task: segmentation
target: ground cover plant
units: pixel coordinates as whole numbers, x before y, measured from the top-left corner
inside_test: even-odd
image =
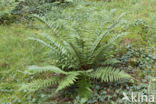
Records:
[[[0,71],[0,103],[5,104],[78,104],[82,103],[89,104],[115,104],[113,103],[122,104],[123,91],[130,97],[131,92],[138,93],[142,93],[146,95],[151,94],[155,94],[155,82],[156,42],[155,28],[156,24],[155,19],[156,19],[155,10],[156,0],[145,1],[147,0],[113,0],[109,1],[105,0],[87,0],[83,1],[79,0],[67,1],[58,1],[42,0],[45,2],[39,3],[29,0],[13,0],[8,3],[0,0]],[[25,2],[32,2],[31,5],[25,5]],[[18,9],[21,5],[22,9]]]

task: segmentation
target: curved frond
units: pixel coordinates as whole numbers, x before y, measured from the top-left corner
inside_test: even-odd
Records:
[[[107,31],[103,34],[100,35],[95,41],[93,45],[92,52],[93,54],[94,52],[98,47],[101,42],[105,36],[107,36],[112,29],[119,23],[117,22],[115,23],[109,27]]]
[[[102,52],[100,51],[103,51],[104,48],[111,44],[117,39],[123,35],[124,34],[120,35],[122,34],[115,36],[111,37],[108,42],[108,43],[102,46],[99,46],[101,42],[104,38],[105,37],[113,30],[115,26],[119,24],[121,19],[125,14],[126,13],[122,13],[119,17],[116,22],[109,27],[107,29],[105,33],[98,36],[94,43],[93,42],[93,46],[91,48],[91,56],[92,56],[90,61],[92,61],[88,63],[92,63],[91,64],[95,62],[93,61],[95,61],[97,56],[100,56],[98,55]]]
[[[108,59],[101,63],[101,65],[113,65],[119,63],[120,63],[120,61],[114,58],[110,59]]]
[[[53,36],[50,36],[46,34],[42,34],[43,38],[44,37],[52,43],[53,47],[55,47],[55,51],[56,49],[58,54],[59,52],[58,56],[59,54],[58,58],[59,57],[61,56],[65,58],[62,58],[67,60],[63,60],[62,63],[65,62],[69,62],[67,63],[71,64],[66,66],[71,67],[73,66],[78,67],[80,63],[80,60],[77,53],[76,52],[75,48],[72,48],[75,46],[73,46],[66,41],[65,40],[61,40],[61,39],[57,37],[52,35]],[[60,59],[59,61],[61,61]]]
[[[77,51],[73,45],[65,41],[63,41],[64,45],[66,45],[67,49],[69,50],[73,57],[75,57],[77,62],[78,62],[79,65],[80,63],[80,58],[77,52]]]
[[[112,36],[109,40],[107,44],[104,45],[99,47],[98,49],[93,52],[95,53],[92,53],[92,57],[90,58],[90,62],[91,64],[94,63],[98,56],[100,56],[104,50],[106,48],[111,44],[112,44],[119,38],[123,36],[127,35],[127,32],[117,35]]]
[[[54,48],[49,44],[48,44],[42,40],[38,39],[39,38],[29,37],[28,40],[31,40],[36,41],[41,44],[49,48],[54,50]]]
[[[25,73],[32,74],[46,72],[53,72],[59,74],[66,74],[68,73],[55,66],[47,66],[43,67],[32,65],[34,66],[30,66],[29,65],[28,70],[25,71]]]
[[[95,41],[93,45],[92,52],[93,54],[94,52],[97,48],[105,36],[107,36],[112,29],[114,29],[114,27],[120,23],[120,19],[126,14],[124,13],[120,15],[116,22],[109,27],[108,27],[107,31],[103,34],[100,35]]]
[[[123,33],[116,35],[116,34],[112,36],[111,37],[107,44],[107,46],[111,44],[117,40],[119,38],[127,35],[129,32],[123,32]]]
[[[90,97],[92,93],[92,91],[90,87],[92,86],[89,82],[89,80],[88,80],[83,77],[82,78],[84,79],[79,80],[78,83],[78,88],[79,86],[78,91],[78,95],[80,96],[81,100],[80,99],[81,104],[84,104]]]
[[[35,80],[30,83],[23,84],[20,89],[21,90],[26,90],[31,92],[34,91],[38,90],[42,88],[48,87],[52,85],[54,85],[58,83],[58,78],[56,77],[52,77],[54,78],[44,79],[39,79]]]
[[[57,89],[56,92],[57,92],[73,84],[75,83],[73,82],[77,81],[75,80],[79,78],[77,77],[79,74],[79,72],[70,72],[70,74],[69,74],[63,78],[59,84]]]
[[[57,30],[57,27],[53,21],[53,23],[51,22],[47,22],[47,20],[43,17],[41,17],[37,15],[33,15],[36,19],[43,23],[47,26],[49,26],[47,27],[51,29],[56,33],[60,32]]]
[[[98,79],[100,79],[105,82],[110,82],[117,81],[124,78],[124,79],[128,79],[132,77],[131,76],[123,71],[120,70],[115,68],[109,67],[101,67],[97,69],[96,70],[94,73],[93,71],[91,75],[88,76],[90,77]]]
[[[60,39],[53,35],[54,36],[50,36],[46,34],[42,34],[40,35],[44,37],[51,42],[55,48],[56,50],[57,48],[57,50],[62,52],[62,54],[67,54],[67,49],[66,48],[62,43]]]
[[[35,38],[32,37],[28,39],[33,40],[34,40],[38,42],[51,49],[53,49],[51,50],[55,52],[52,55],[61,66],[61,64],[64,65],[66,67],[70,67],[68,68],[74,67],[72,66],[78,67],[80,62],[79,61],[79,57],[78,59],[77,55],[74,50],[73,47],[70,47],[69,49],[70,44],[69,46],[69,43],[64,40],[64,41],[61,40],[55,36],[50,36],[46,34],[44,34],[40,35],[44,37],[51,42],[48,42],[51,44],[48,44],[42,40]],[[61,58],[62,57],[64,58]]]

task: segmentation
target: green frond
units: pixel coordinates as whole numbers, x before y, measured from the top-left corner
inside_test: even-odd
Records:
[[[62,57],[66,57],[66,60],[63,60],[64,63],[65,61],[70,63],[71,64],[67,66],[70,66],[72,63],[72,65],[79,66],[79,59],[75,51],[67,41],[63,40],[62,40],[59,38],[55,36],[54,35],[50,36],[46,34],[42,34],[43,38],[44,37],[51,42],[52,45],[55,49],[55,51],[56,49],[58,54],[59,52],[58,56],[59,55],[58,57],[61,57],[62,54]]]
[[[120,61],[114,58],[110,59],[108,59],[101,63],[101,65],[113,65],[119,63],[120,63]]]
[[[79,80],[78,83],[78,88],[79,86],[78,91],[78,95],[79,95],[81,99],[80,103],[83,104],[89,99],[92,93],[92,91],[90,87],[91,87],[90,81],[86,79],[83,77],[82,78],[84,79]]]
[[[80,63],[80,58],[77,52],[77,50],[75,50],[75,47],[69,43],[65,41],[63,41],[64,45],[66,46],[68,50],[72,55],[72,56],[76,58],[76,60],[78,63],[79,65]]]
[[[84,39],[80,36],[73,39],[75,39],[75,42],[71,42],[70,44],[72,48],[73,48],[77,55],[77,56],[79,59],[80,64],[83,64],[85,59],[86,59],[86,55],[88,54],[90,54],[86,52],[87,54],[84,53],[85,49],[84,50],[85,46],[85,40],[82,40]]]
[[[91,63],[93,63],[96,58],[101,52],[104,48],[111,44],[117,39],[122,36],[120,35],[114,36],[109,39],[108,43],[102,46],[99,46],[101,42],[104,38],[105,37],[113,30],[115,26],[117,26],[120,22],[121,18],[126,14],[124,13],[122,13],[119,17],[116,22],[109,27],[107,29],[105,33],[98,36],[94,43],[93,42],[93,47],[91,47],[92,53],[91,51],[91,56],[93,56],[91,60]]]
[[[45,79],[39,79],[35,80],[30,83],[28,83],[21,85],[20,91],[21,90],[26,90],[30,92],[32,92],[38,90],[42,88],[49,87],[49,86],[57,84],[59,79],[56,77],[51,77],[53,78]]]
[[[111,44],[117,40],[118,38],[128,35],[129,32],[123,32],[123,33],[116,35],[116,34],[111,36],[111,37],[107,43],[107,46]]]
[[[98,47],[101,42],[105,36],[107,36],[112,29],[119,23],[117,22],[113,24],[107,29],[107,31],[103,34],[102,34],[98,37],[97,38],[94,43],[93,45],[92,52],[93,54],[94,52]]]
[[[70,74],[66,75],[61,81],[58,86],[57,90],[55,91],[57,92],[73,84],[75,84],[73,83],[77,80],[75,79],[78,79],[79,72],[70,72]]]
[[[38,39],[39,38],[29,37],[28,40],[31,40],[36,41],[41,44],[53,50],[56,50],[49,44],[48,44],[42,40]]]
[[[66,48],[62,43],[60,39],[53,35],[51,36],[46,34],[42,34],[40,35],[44,37],[51,42],[51,45],[52,43],[55,48],[56,50],[57,48],[57,50],[62,52],[62,54],[66,54],[65,53],[67,54],[67,49]]]
[[[37,15],[33,15],[36,19],[45,24],[48,28],[52,29],[55,33],[56,33],[60,32],[57,30],[57,27],[53,21],[53,23],[51,22],[47,22],[47,20],[43,17],[41,17]]]
[[[89,70],[81,71],[77,71],[80,72],[82,74],[88,74],[94,71],[92,70],[94,69],[87,69]]]
[[[35,38],[31,37],[28,39],[36,41],[51,49],[53,49],[51,50],[55,52],[52,55],[52,56],[54,59],[54,60],[58,62],[60,66],[61,64],[63,65],[59,67],[64,68],[64,65],[67,69],[67,67],[71,68],[72,67],[77,67],[77,69],[79,65],[78,56],[76,59],[76,54],[74,54],[74,51],[72,47],[70,49],[67,45],[68,42],[64,41],[66,40],[63,41],[58,38],[55,36],[50,36],[46,34],[41,34],[41,36],[42,36],[51,42],[49,42],[49,44],[47,43],[42,40]],[[62,57],[64,58],[61,58]]]
[[[29,65],[28,70],[25,71],[25,73],[32,74],[46,72],[53,72],[57,74],[66,74],[68,73],[55,66],[47,66],[43,67],[32,65],[34,66],[30,66]]]
[[[120,70],[115,68],[109,67],[101,67],[99,68],[95,70],[97,71],[90,73],[92,74],[88,76],[94,78],[99,79],[100,79],[105,82],[110,82],[117,81],[121,79],[127,79],[131,78],[131,76],[123,71]]]
[[[105,36],[108,35],[111,30],[115,28],[114,27],[120,23],[120,19],[126,14],[124,13],[122,13],[118,18],[116,22],[109,27],[108,27],[106,32],[105,33],[100,35],[95,41],[93,45],[93,53],[95,51]]]
[[[96,50],[95,50],[90,59],[90,62],[91,64],[95,62],[98,56],[102,56],[100,55],[104,53],[102,53],[110,44],[114,44],[112,43],[114,42],[119,38],[128,34],[128,32],[123,33],[118,35],[110,36],[112,37],[108,40],[107,44],[105,44],[101,46]]]
[[[51,49],[57,53],[64,54],[68,53],[67,52],[67,50],[57,41],[59,40],[55,38],[55,39],[50,37],[49,35],[44,34],[40,35],[43,36],[47,38],[49,40],[51,40],[49,41],[53,44],[48,44],[42,40],[41,40],[37,38],[30,37],[27,39],[32,40],[33,40],[38,42],[43,45]]]

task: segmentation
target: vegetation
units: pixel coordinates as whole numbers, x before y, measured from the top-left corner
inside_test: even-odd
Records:
[[[1,93],[0,103],[5,104],[106,104],[104,103],[112,104],[117,103],[122,104],[123,91],[129,95],[133,92],[136,93],[142,93],[146,95],[151,94],[155,94],[155,79],[156,75],[155,71],[156,53],[155,19],[156,17],[155,12],[156,8],[155,7],[156,4],[155,0],[145,1],[147,0],[120,0],[122,1],[114,0],[111,1],[107,0],[75,0],[71,1],[67,0],[63,1],[45,0],[15,0],[7,1],[2,0],[0,3],[0,26],[0,79],[0,95]]]
[[[50,35],[41,35],[46,38],[51,43],[46,43],[45,41],[35,38],[30,38],[28,39],[34,40],[38,42],[51,49],[52,49],[52,53],[50,53],[53,60],[56,65],[54,66],[48,66],[44,67],[34,66],[29,67],[29,69],[27,73],[33,74],[37,73],[48,72],[53,72],[57,75],[52,75],[52,78],[49,78],[45,80],[36,80],[31,83],[24,85],[24,89],[22,86],[22,89],[35,90],[44,87],[50,86],[50,85],[58,83],[58,87],[55,91],[59,91],[75,83],[78,87],[78,92],[80,97],[82,98],[81,103],[83,103],[87,101],[89,96],[91,96],[91,90],[90,88],[91,84],[91,80],[90,78],[100,79],[107,82],[110,81],[110,82],[118,80],[122,78],[130,78],[130,75],[129,75],[118,69],[111,67],[110,65],[114,64],[119,61],[109,58],[105,59],[107,58],[105,57],[110,55],[109,51],[110,44],[112,44],[117,38],[121,36],[122,35],[113,36],[109,36],[108,38],[108,34],[117,23],[115,23],[109,27],[105,33],[99,34],[99,36],[94,35],[96,36],[91,35],[87,37],[82,37],[83,35],[75,34],[77,35],[72,34],[71,36],[69,35],[64,39],[61,37],[53,35],[49,36]],[[107,43],[101,44],[101,41],[105,39],[103,38],[107,38]],[[51,24],[45,23],[49,26],[51,26]],[[94,39],[95,41],[92,40]]]

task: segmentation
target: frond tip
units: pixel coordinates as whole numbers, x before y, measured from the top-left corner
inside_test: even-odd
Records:
[[[48,66],[42,67],[34,65],[33,66],[29,66],[28,68],[29,69],[25,71],[25,73],[32,74],[46,72],[53,72],[57,74],[68,74],[66,72],[55,66]]]

